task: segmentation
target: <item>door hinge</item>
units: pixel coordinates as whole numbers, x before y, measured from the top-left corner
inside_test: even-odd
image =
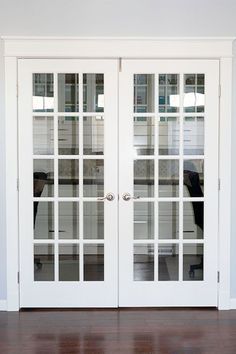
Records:
[[[217,275],[217,282],[220,283],[220,272],[218,270]]]
[[[20,274],[18,270],[17,275],[17,281],[19,285],[20,282]]]
[[[221,85],[219,85],[218,94],[220,98],[221,96]]]
[[[119,58],[119,72],[123,71],[122,70],[122,58]]]
[[[218,180],[218,190],[220,191],[221,186],[221,182],[219,178]]]
[[[19,178],[17,178],[17,191],[19,191]]]

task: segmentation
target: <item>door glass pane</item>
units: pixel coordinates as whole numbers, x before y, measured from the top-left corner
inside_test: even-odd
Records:
[[[154,279],[154,245],[152,244],[136,244],[135,243],[133,253],[134,251],[133,262],[133,270],[134,274],[133,279],[135,281],[153,281]]]
[[[79,281],[79,245],[75,244],[66,244],[60,245],[59,246],[59,281]]]
[[[159,202],[159,211],[158,215],[159,221],[159,228],[158,232],[159,236],[159,239],[178,239],[179,237],[179,203],[177,202]]]
[[[40,73],[36,73],[34,74],[33,75],[33,111],[36,112],[53,112],[54,110],[54,81],[53,74]]]
[[[204,233],[204,202],[197,202],[193,201],[195,202],[184,202],[183,205],[183,238],[186,239],[203,239]]]
[[[175,117],[160,117],[159,126],[159,155],[178,155],[179,153],[179,118]]]
[[[54,203],[52,202],[40,202],[36,201],[32,204],[34,204],[34,239],[53,239],[54,237]]]
[[[179,280],[179,245],[177,244],[159,244],[158,249],[158,277],[159,281],[175,281]]]
[[[84,193],[84,197],[102,197],[104,194],[104,160],[89,160],[87,159],[83,161],[83,181],[84,185],[83,187]]]
[[[104,120],[102,116],[96,116],[94,117],[84,117],[83,120],[83,144],[84,148],[83,151],[84,155],[103,155],[104,153]]]
[[[187,112],[204,112],[205,100],[205,75],[203,74],[185,74],[184,77],[184,111]]]
[[[193,117],[189,116],[184,118],[184,154],[187,155],[203,155],[204,153],[204,117]]]
[[[180,101],[179,96],[179,75],[177,74],[160,74],[159,77],[159,112],[178,112],[179,110]]]
[[[53,197],[54,195],[54,160],[48,159],[35,159],[34,162],[34,167],[33,178],[34,182],[33,191],[34,191],[33,195],[38,198],[41,197]]]
[[[62,116],[58,117],[58,154],[61,155],[78,155],[79,153],[79,117],[71,116]]]
[[[184,160],[184,196],[187,197],[203,197],[204,187],[204,161],[202,160]]]
[[[154,155],[154,146],[155,136],[154,138],[155,130],[155,123],[154,118],[148,117],[134,117],[134,150],[136,155]]]
[[[33,153],[36,155],[50,155],[54,153],[54,118],[45,116],[45,117],[34,116],[33,119]]]
[[[104,281],[104,245],[102,244],[84,244],[84,280],[87,281]]]
[[[134,196],[136,197],[140,196],[141,197],[154,197],[154,160],[134,160]]]
[[[203,244],[184,244],[183,247],[183,280],[195,281],[198,280],[203,280],[204,268],[204,256],[203,251],[204,247]]]
[[[134,205],[134,239],[154,239],[154,203],[152,202],[135,202]]]
[[[58,206],[59,212],[59,239],[79,239],[79,203],[77,202],[59,202]]]
[[[74,159],[62,159],[58,160],[58,169],[59,197],[78,197],[79,195],[79,161]]]
[[[78,112],[79,110],[79,75],[77,74],[68,73],[66,74],[58,74],[58,111],[61,112]]]
[[[34,281],[54,281],[54,245],[48,244],[37,244],[39,245],[34,245]]]
[[[84,239],[103,239],[104,237],[104,203],[102,202],[84,202]]]
[[[104,112],[104,74],[83,74],[83,111],[86,112]]]
[[[134,112],[141,112],[143,113],[154,112],[154,83],[155,77],[154,79],[154,74],[135,74],[134,77]]]
[[[159,196],[162,197],[178,197],[179,195],[179,160],[159,160]]]

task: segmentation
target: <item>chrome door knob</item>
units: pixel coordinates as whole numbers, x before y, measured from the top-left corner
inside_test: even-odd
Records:
[[[127,193],[123,193],[122,197],[124,201],[128,201],[132,199],[137,200],[135,199],[140,199],[140,196],[133,197],[129,194],[131,193],[125,192]]]
[[[98,197],[97,200],[101,201],[105,200],[112,201],[115,199],[115,195],[111,192],[110,192],[105,195],[107,196],[102,197]]]

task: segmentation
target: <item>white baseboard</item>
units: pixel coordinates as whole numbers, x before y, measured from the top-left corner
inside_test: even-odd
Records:
[[[230,301],[230,309],[236,309],[236,298],[231,298]]]
[[[0,300],[0,311],[6,311],[7,309],[7,301],[5,300]]]

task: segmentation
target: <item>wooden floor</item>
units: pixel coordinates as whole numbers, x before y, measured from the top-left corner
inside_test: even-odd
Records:
[[[18,313],[0,312],[0,354],[26,354],[30,353],[39,354],[57,354],[88,353],[93,354],[132,353],[197,354],[229,354],[236,354],[236,311],[218,311],[213,309],[193,310],[186,309],[182,310],[134,309],[118,309],[113,310],[90,310],[68,311],[26,311]]]

